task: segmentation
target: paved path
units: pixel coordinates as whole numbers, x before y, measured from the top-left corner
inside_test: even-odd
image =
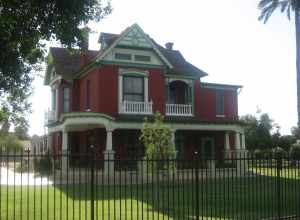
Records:
[[[35,185],[37,186],[44,185],[52,185],[52,181],[49,180],[45,177],[35,176],[34,173],[15,173],[13,170],[5,168],[6,167],[1,167],[0,170],[0,185],[7,185],[11,186],[15,185],[18,186],[22,185],[26,186],[31,185],[31,186]]]

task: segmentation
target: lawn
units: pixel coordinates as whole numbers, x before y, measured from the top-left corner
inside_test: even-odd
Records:
[[[278,203],[278,196],[276,189],[276,182],[274,177],[258,176],[260,177],[240,178],[230,178],[203,180],[200,179],[198,189],[194,183],[187,182],[175,183],[170,182],[150,184],[125,186],[99,186],[95,187],[95,219],[191,219],[195,219],[196,211],[196,195],[198,190],[199,196],[199,200],[198,213],[205,219],[259,219],[276,216],[279,205],[283,215],[292,215],[299,211],[300,203],[300,185],[299,180],[285,178],[281,178],[280,183],[280,203]],[[1,208],[1,219],[10,220],[14,219],[18,220],[53,219],[90,219],[90,210],[91,190],[88,186],[83,185],[55,186],[14,186],[1,186]]]

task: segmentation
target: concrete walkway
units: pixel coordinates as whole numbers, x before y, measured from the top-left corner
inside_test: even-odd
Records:
[[[25,173],[27,172],[21,173],[17,173],[10,169],[8,169],[5,167],[1,167],[0,170],[0,185],[17,186],[23,185],[24,186],[39,186],[43,185],[44,186],[48,185],[52,185],[52,181],[49,180],[45,177],[35,176],[35,174],[33,173]]]

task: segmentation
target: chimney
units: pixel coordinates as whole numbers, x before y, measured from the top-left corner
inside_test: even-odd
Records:
[[[83,51],[87,51],[89,48],[89,34],[90,30],[87,26],[81,29],[82,42],[81,40],[80,45],[80,46]]]
[[[172,50],[173,48],[174,43],[170,42],[167,42],[165,45],[166,49],[168,50]]]

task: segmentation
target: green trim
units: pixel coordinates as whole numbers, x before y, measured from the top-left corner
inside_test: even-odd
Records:
[[[145,50],[147,51],[151,51],[156,52],[152,49],[154,48],[144,47],[132,46],[118,45],[114,48],[130,49],[136,50],[140,50],[145,51]]]
[[[132,71],[132,73],[129,69],[129,71],[125,71],[120,74],[121,76],[125,76],[126,78],[126,76],[139,77],[143,78],[146,77],[150,77],[146,74],[141,72],[142,73],[140,73],[136,71]]]
[[[75,76],[75,78],[79,78],[83,76],[86,72],[97,66],[97,64],[98,64],[96,60],[94,60],[92,61],[86,65],[80,70],[76,73],[74,74]]]
[[[164,69],[167,68],[161,65],[155,65],[147,64],[131,63],[126,62],[110,61],[106,61],[102,60],[97,62],[99,64],[108,64],[124,66],[129,67],[136,67],[149,68],[153,68]]]
[[[68,118],[81,117],[98,117],[105,118],[109,120],[115,120],[114,118],[106,114],[93,112],[73,112],[69,113],[66,113],[62,115],[62,121],[63,121]]]
[[[196,80],[194,79],[199,79],[199,76],[189,75],[178,75],[166,73],[165,76],[166,78],[181,79],[191,79]]]

